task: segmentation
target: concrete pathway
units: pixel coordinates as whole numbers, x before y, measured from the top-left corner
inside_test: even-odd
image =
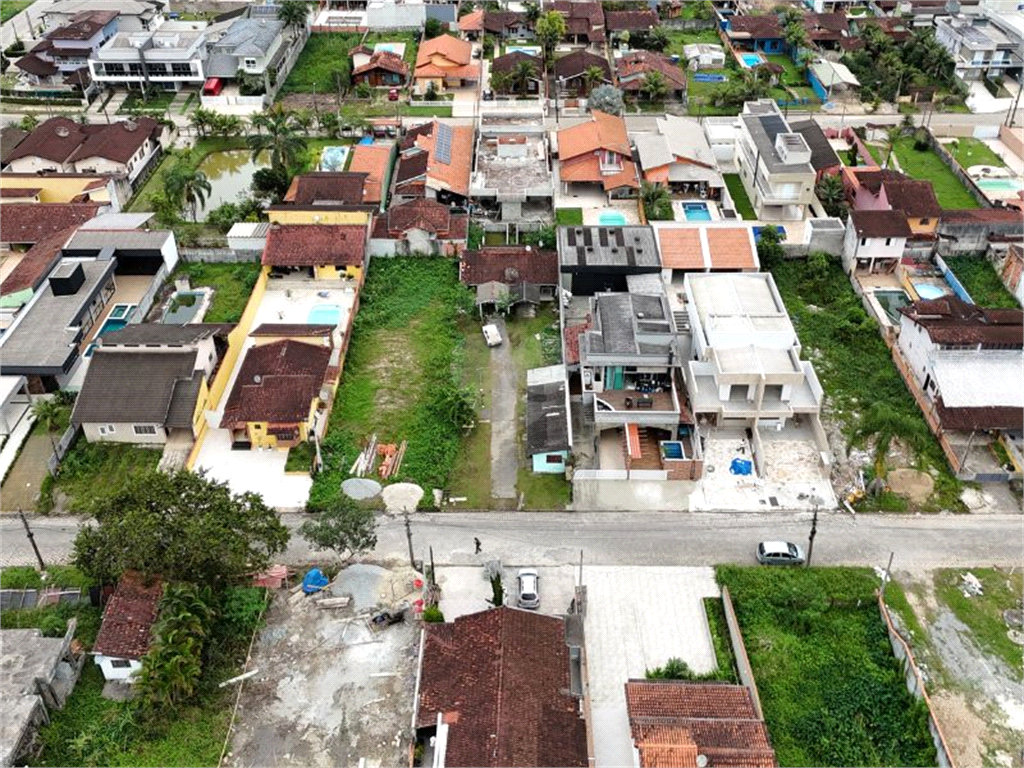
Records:
[[[490,370],[491,374],[491,471],[492,497],[498,499],[516,499],[516,486],[518,467],[518,458],[516,436],[517,377],[506,326],[500,318],[493,322],[498,326],[503,342],[499,346],[491,348]]]
[[[14,462],[20,448],[35,422],[35,418],[29,410],[17,423],[0,451],[0,478],[6,477],[8,471]]]
[[[19,509],[34,510],[42,482],[47,472],[47,462],[53,452],[50,438],[45,434],[37,434],[29,436],[0,491],[0,509],[6,512],[14,512]]]

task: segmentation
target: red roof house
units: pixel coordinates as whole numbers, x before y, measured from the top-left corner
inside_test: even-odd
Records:
[[[152,639],[151,630],[158,617],[158,607],[163,595],[163,586],[159,578],[148,578],[139,572],[128,571],[121,576],[114,593],[107,603],[103,616],[102,623],[92,650],[106,680],[125,680],[141,669],[141,660],[148,651]]]

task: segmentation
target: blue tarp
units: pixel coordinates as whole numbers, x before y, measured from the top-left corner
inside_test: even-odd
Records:
[[[752,461],[736,457],[733,460],[730,465],[730,473],[737,475],[747,475],[751,474],[752,468]]]
[[[303,592],[310,594],[321,591],[329,584],[329,580],[319,569],[315,568],[309,571],[305,576],[302,583]]]
[[[727,81],[727,77],[723,74],[695,72],[693,76],[694,82],[723,82]]]

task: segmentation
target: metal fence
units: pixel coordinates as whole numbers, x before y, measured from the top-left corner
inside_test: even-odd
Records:
[[[47,462],[47,468],[51,475],[55,474],[60,462],[67,453],[74,441],[78,433],[78,427],[75,425],[71,425],[62,436],[59,442],[54,444],[54,452]]]

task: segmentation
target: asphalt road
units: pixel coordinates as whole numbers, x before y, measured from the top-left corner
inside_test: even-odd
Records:
[[[785,539],[807,546],[811,513],[605,513],[459,512],[412,514],[410,526],[416,559],[429,560],[431,546],[436,564],[470,564],[498,558],[509,566],[578,564],[582,548],[585,563],[596,565],[708,565],[725,562],[753,563],[755,544],[764,539]],[[814,564],[885,566],[890,552],[895,552],[894,568],[905,570],[994,565],[1024,565],[1024,515],[931,515],[925,516],[820,514],[813,555]],[[46,562],[67,561],[79,521],[72,517],[33,517],[29,521]],[[35,561],[19,519],[6,515],[0,522],[0,565],[32,565]],[[408,543],[402,517],[381,516],[378,531],[378,546],[372,558],[380,560],[408,560]],[[326,555],[312,552],[297,535],[282,560],[298,565]],[[306,518],[298,513],[281,516],[292,531]],[[473,537],[480,538],[484,549],[480,557],[473,554]]]

